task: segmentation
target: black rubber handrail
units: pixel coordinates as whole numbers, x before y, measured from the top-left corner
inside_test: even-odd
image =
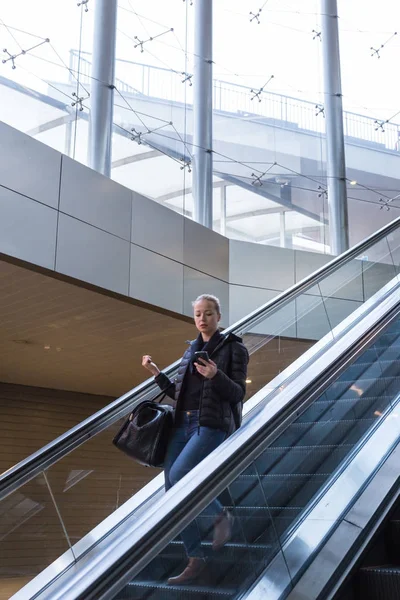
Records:
[[[158,389],[153,379],[149,379],[89,417],[57,438],[0,475],[0,500],[14,491],[67,454],[129,413],[135,405],[144,399],[156,394]],[[244,328],[250,328],[262,319],[280,309],[327,277],[399,228],[400,222],[400,216],[393,221],[314,272],[234,324],[225,329],[224,333],[230,332],[240,334]],[[176,361],[163,371],[172,378],[176,372],[180,361]]]

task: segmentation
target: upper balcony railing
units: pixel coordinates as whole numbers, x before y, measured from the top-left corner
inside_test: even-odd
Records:
[[[273,120],[275,125],[321,134],[325,133],[323,106],[315,103],[263,90],[256,98],[250,87],[214,79],[213,88],[213,106],[215,110],[243,117]],[[121,93],[138,94],[158,99],[191,105],[193,101],[193,89],[190,75],[173,70],[121,59],[116,60],[116,85]],[[344,111],[344,133],[346,138],[371,144],[376,144],[377,148],[400,152],[400,124],[388,123],[366,116],[355,113]],[[77,51],[71,49],[71,71],[80,73],[80,82],[90,85],[91,77],[91,54],[83,52],[79,55]],[[130,85],[127,81],[135,83]]]

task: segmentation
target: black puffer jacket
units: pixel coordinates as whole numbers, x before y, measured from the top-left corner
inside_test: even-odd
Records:
[[[210,356],[218,368],[217,374],[211,379],[205,379],[202,392],[199,411],[199,425],[219,429],[231,433],[241,425],[242,405],[245,394],[247,371],[247,366],[249,359],[248,351],[239,337],[233,334],[229,334],[225,336],[221,335],[221,340]],[[191,360],[192,350],[191,346],[195,344],[197,340],[193,340],[183,356],[176,379],[172,382],[162,371],[155,379],[161,390],[166,391],[167,395],[175,400],[176,413],[179,409],[180,395],[185,374]]]

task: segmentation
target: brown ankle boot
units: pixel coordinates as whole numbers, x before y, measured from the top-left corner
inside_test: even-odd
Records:
[[[214,551],[218,550],[224,546],[231,538],[232,534],[232,529],[234,518],[232,514],[228,511],[225,511],[218,516],[215,522],[214,529],[213,542],[212,547]]]
[[[177,576],[168,579],[168,584],[180,585],[188,583],[194,580],[199,576],[206,566],[206,562],[204,558],[191,557],[189,560],[188,564],[182,573]]]

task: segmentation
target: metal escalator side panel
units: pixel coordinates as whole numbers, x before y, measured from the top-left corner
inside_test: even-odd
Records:
[[[393,450],[382,463],[363,491],[344,513],[333,532],[317,552],[301,577],[287,596],[287,600],[333,600],[338,594],[368,545],[380,528],[399,496],[399,482],[398,467],[400,459],[400,446],[398,442]]]
[[[394,408],[390,408],[387,415],[347,467],[323,495],[320,500],[308,514],[287,543],[283,546],[282,551],[291,577],[292,585],[298,580],[299,575],[327,537],[340,523],[349,507],[359,495],[374,474],[381,465],[384,458],[389,455],[398,444],[400,435],[399,422],[397,418],[399,408],[397,404]],[[251,600],[260,599],[260,590],[271,585],[267,582],[276,581],[276,568],[273,562],[256,587],[245,597]],[[280,596],[271,596],[269,600],[279,600]]]

